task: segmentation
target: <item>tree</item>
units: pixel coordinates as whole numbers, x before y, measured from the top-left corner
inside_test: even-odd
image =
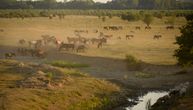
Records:
[[[153,21],[153,16],[149,14],[146,14],[144,17],[143,21],[149,28],[150,25]]]
[[[176,17],[175,16],[171,16],[171,17],[167,19],[166,24],[171,25],[169,26],[174,26]]]
[[[192,66],[193,64],[193,21],[189,21],[186,25],[181,28],[180,29],[180,30],[182,34],[181,36],[176,37],[176,42],[174,43],[179,45],[179,49],[175,50],[175,54],[174,55],[177,59],[178,60],[178,64],[185,66]]]

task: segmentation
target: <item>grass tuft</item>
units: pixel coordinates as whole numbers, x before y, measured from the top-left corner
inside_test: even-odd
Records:
[[[138,72],[136,72],[135,75],[135,77],[140,78],[151,78],[155,77],[155,75],[151,73]]]
[[[47,64],[49,64],[53,66],[65,68],[78,68],[89,67],[89,65],[88,64],[84,64],[72,62],[69,62],[56,60],[56,61],[47,62]]]

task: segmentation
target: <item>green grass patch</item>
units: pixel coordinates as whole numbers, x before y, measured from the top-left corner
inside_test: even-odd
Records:
[[[65,68],[78,68],[89,67],[89,65],[88,64],[84,64],[72,62],[60,61],[50,61],[52,62],[47,62],[47,64],[49,64],[53,66]]]
[[[151,78],[155,77],[155,75],[151,73],[140,72],[136,72],[135,75],[135,77],[140,78]]]

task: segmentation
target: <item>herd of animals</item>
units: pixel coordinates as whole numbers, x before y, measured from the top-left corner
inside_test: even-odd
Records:
[[[96,45],[97,48],[102,48],[104,44],[105,44],[114,36],[112,35],[107,35],[102,32],[98,31],[100,30],[96,30],[92,31],[95,33],[99,33],[99,36],[95,38],[89,38],[83,37],[82,38],[81,33],[85,33],[88,34],[88,30],[74,30],[76,37],[68,37],[66,38],[67,42],[59,40],[54,36],[46,35],[42,35],[40,39],[31,41],[28,41],[24,39],[20,39],[18,42],[19,46],[17,50],[17,54],[18,55],[26,56],[30,56],[34,57],[45,58],[47,55],[47,51],[46,53],[45,47],[52,45],[57,48],[58,51],[67,51],[84,52],[88,45]],[[121,30],[124,28],[121,26],[104,26],[103,29],[109,31],[116,31]],[[11,58],[15,56],[16,56],[16,53],[12,52],[8,53],[6,53],[4,54],[7,59]],[[135,36],[132,34],[127,34],[129,35],[125,35],[125,39],[128,40],[129,40]],[[161,38],[162,36],[161,34],[157,34],[153,36],[153,39],[157,40]],[[136,25],[135,30],[141,30],[141,27]],[[174,26],[167,26],[166,29],[174,29]],[[147,26],[146,25],[145,30],[149,30],[153,27]],[[121,39],[123,38],[119,36],[117,39]],[[129,31],[132,33],[134,33],[134,31]]]

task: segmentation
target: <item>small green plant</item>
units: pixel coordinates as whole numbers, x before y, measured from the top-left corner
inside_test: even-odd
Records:
[[[126,59],[127,63],[134,64],[138,63],[139,62],[134,56],[130,55],[126,55]]]
[[[138,70],[141,69],[141,61],[135,58],[134,56],[130,55],[126,55],[125,61],[126,61],[128,69],[134,70]]]
[[[51,72],[49,72],[45,75],[50,79],[54,78],[53,77],[53,73]]]

